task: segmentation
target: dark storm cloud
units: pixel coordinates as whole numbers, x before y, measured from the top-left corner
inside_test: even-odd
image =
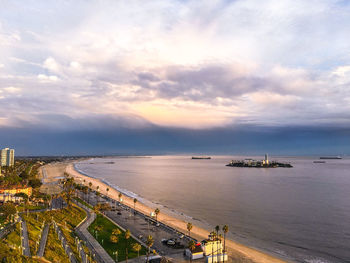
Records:
[[[270,127],[246,126],[195,130],[179,128],[166,128],[153,125],[143,126],[136,128],[126,126],[127,120],[119,120],[115,119],[108,125],[105,120],[91,122],[87,119],[78,121],[68,120],[63,120],[75,127],[67,130],[31,126],[20,128],[5,128],[0,130],[0,145],[15,147],[17,155],[59,155],[64,154],[75,155],[118,154],[160,154],[181,153],[196,154],[261,155],[267,152],[272,155],[327,155],[350,154],[350,128],[308,127]],[[61,118],[58,116],[45,116],[52,118]]]

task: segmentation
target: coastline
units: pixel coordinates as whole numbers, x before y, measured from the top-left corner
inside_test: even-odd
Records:
[[[237,242],[227,239],[226,244],[228,251],[230,257],[241,259],[241,262],[272,263],[281,263],[286,261],[277,258],[261,251],[248,247]],[[82,183],[88,185],[90,181],[95,189],[99,185],[99,191],[103,194],[118,200],[119,191],[112,186],[102,180],[84,174],[76,170],[73,162],[66,164],[64,171],[74,177],[77,181]],[[161,212],[158,217],[158,220],[186,234],[187,230],[186,226],[187,222],[164,213]],[[190,234],[198,240],[202,240],[208,237],[209,231],[197,226],[194,224]],[[148,215],[155,210],[139,201],[136,206],[136,210]],[[123,203],[129,206],[133,207],[133,198],[123,194]],[[109,188],[108,194],[105,189]]]

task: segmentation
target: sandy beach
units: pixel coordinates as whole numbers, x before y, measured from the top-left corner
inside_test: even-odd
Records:
[[[46,166],[47,175],[48,179],[62,176],[64,172],[65,172],[74,177],[77,182],[87,185],[91,182],[94,189],[99,185],[99,191],[103,194],[118,200],[119,192],[101,181],[84,175],[75,170],[73,163],[57,163]],[[230,240],[226,240],[226,245],[228,249],[229,256],[235,260],[234,262],[245,262],[268,263],[281,263],[286,261],[279,259],[265,253]],[[158,220],[187,234],[186,222],[161,212],[158,216]],[[201,241],[202,240],[208,237],[209,231],[194,225],[190,235]],[[154,209],[147,206],[137,201],[136,210],[149,215]],[[123,195],[123,203],[132,207],[134,206],[133,199]],[[110,190],[107,192],[107,187]]]

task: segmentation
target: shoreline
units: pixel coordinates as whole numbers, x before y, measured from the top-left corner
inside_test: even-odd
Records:
[[[277,263],[288,262],[260,251],[249,247],[232,240],[226,239],[226,246],[230,257],[241,258],[247,262],[249,261],[259,263]],[[75,161],[70,163],[66,164],[65,171],[72,176],[79,182],[88,186],[89,182],[93,183],[93,188],[99,187],[99,191],[103,194],[112,198],[118,200],[119,191],[109,184],[101,179],[86,175],[79,171],[74,166]],[[164,213],[161,212],[158,216],[158,220],[184,233],[188,232],[186,226],[187,222]],[[209,231],[195,225],[195,222],[191,231],[191,236],[195,237],[198,240],[202,240],[208,238]],[[154,209],[138,201],[135,209],[147,215],[154,211]],[[134,207],[133,198],[121,192],[123,195],[123,203],[131,207]],[[105,189],[109,188],[108,194]]]

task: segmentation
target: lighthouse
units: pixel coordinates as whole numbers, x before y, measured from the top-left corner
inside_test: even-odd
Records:
[[[268,156],[267,152],[265,155],[264,164],[267,165],[269,164]]]

